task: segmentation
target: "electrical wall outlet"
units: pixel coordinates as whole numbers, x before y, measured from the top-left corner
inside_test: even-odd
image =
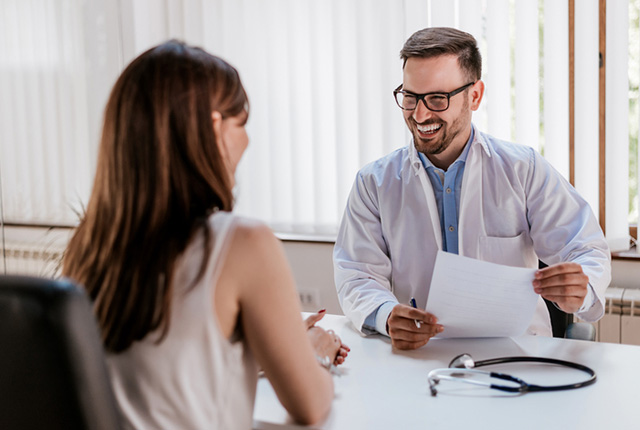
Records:
[[[314,288],[299,288],[298,291],[300,301],[303,311],[310,312],[314,312],[320,309],[320,297],[319,290]]]

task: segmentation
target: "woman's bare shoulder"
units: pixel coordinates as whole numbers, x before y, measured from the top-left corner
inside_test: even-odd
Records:
[[[235,219],[235,226],[234,239],[240,241],[266,240],[269,241],[275,239],[275,236],[270,228],[263,222],[255,219],[239,216]]]
[[[271,229],[267,225],[261,221],[245,217],[237,217],[235,221],[235,226],[230,251],[235,257],[245,259],[251,258],[269,259],[269,255],[281,246]],[[259,263],[254,260],[252,264]]]
[[[283,247],[270,228],[262,222],[247,218],[239,218],[236,223],[225,266],[226,275],[240,286],[240,296],[255,295],[257,291],[267,293],[274,288],[282,288],[282,284],[292,281]]]

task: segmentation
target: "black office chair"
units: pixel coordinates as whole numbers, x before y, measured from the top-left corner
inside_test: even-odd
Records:
[[[594,341],[595,341],[596,335],[595,329],[591,324],[582,322],[573,322],[573,315],[566,313],[557,307],[553,302],[543,299],[544,300],[550,315],[553,337]],[[539,268],[548,267],[545,263],[539,261]]]
[[[0,410],[0,429],[120,429],[119,415],[106,368],[103,349],[89,300],[82,290],[69,281],[16,276],[0,276]]]

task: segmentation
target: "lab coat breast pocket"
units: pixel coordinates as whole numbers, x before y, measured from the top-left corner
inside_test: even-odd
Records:
[[[481,260],[516,267],[529,267],[533,268],[537,267],[537,257],[534,252],[529,238],[523,233],[513,237],[505,237],[483,236],[479,237],[479,252]]]

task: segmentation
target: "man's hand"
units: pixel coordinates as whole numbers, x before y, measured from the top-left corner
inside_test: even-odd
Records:
[[[443,326],[438,324],[435,316],[423,310],[414,308],[407,305],[397,304],[392,310],[387,320],[388,332],[391,338],[393,347],[402,350],[411,350],[419,348],[425,345],[430,339],[430,338],[443,331]],[[417,327],[416,320],[420,322],[420,328]]]
[[[539,294],[544,298],[555,303],[566,313],[573,313],[579,310],[582,305],[587,292],[588,276],[584,274],[581,266],[576,263],[566,262],[543,268],[536,272],[533,283],[534,291]]]

